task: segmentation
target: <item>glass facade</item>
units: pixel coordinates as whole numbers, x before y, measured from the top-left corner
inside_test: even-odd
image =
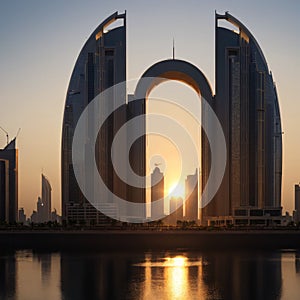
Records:
[[[72,221],[78,221],[84,219],[87,223],[105,219],[98,216],[99,212],[86,200],[77,183],[72,162],[72,144],[74,132],[79,118],[85,107],[100,93],[106,89],[116,84],[126,80],[126,14],[119,14],[116,12],[110,16],[98,26],[89,38],[83,47],[76,62],[70,81],[67,93],[63,122],[61,170],[62,182],[62,214],[63,220]],[[96,146],[96,160],[99,171],[104,181],[111,191],[120,190],[120,184],[116,184],[110,156],[110,147],[115,133],[117,129],[126,119],[126,109],[122,111],[123,116],[117,119],[114,114],[110,116],[98,135]],[[88,135],[93,132],[93,119],[103,112],[101,110],[89,115]],[[117,20],[123,20],[123,24],[112,29],[106,32],[105,28]],[[87,144],[85,155],[90,155],[91,150]],[[126,190],[123,183],[123,192],[122,196],[126,198]],[[87,182],[89,188],[93,189],[93,183]],[[112,199],[106,199],[113,207]],[[126,103],[125,94],[124,94],[124,107]],[[115,104],[112,98],[111,105]]]
[[[220,222],[224,224],[230,223],[235,216],[239,216],[240,223],[250,223],[242,218],[251,217],[251,210],[263,210],[262,218],[266,209],[281,211],[282,138],[280,112],[276,89],[266,61],[261,49],[254,37],[244,25],[228,13],[224,15],[216,15],[216,93],[213,97],[208,81],[200,70],[187,62],[173,59],[155,63],[141,77],[163,77],[170,80],[182,81],[189,85],[200,95],[206,99],[216,114],[222,126],[227,146],[227,163],[222,183],[213,200],[202,209],[200,217],[204,224],[215,218],[220,218]],[[71,219],[79,214],[87,216],[92,214],[94,222],[97,213],[82,194],[77,184],[72,163],[72,140],[77,122],[84,109],[95,96],[112,86],[126,80],[126,15],[114,13],[98,26],[82,48],[72,73],[66,99],[63,125],[62,148],[62,213],[65,220]],[[99,132],[96,144],[96,161],[100,175],[112,193],[124,199],[134,202],[145,203],[145,189],[129,186],[118,177],[112,166],[111,155],[115,155],[120,162],[126,159],[122,153],[111,153],[111,147],[114,136],[121,126],[136,116],[146,114],[146,105],[147,95],[155,85],[143,89],[142,84],[138,84],[134,95],[130,95],[124,90],[123,105],[113,112],[107,119]],[[146,150],[145,135],[134,142],[129,153],[129,160],[133,170],[140,175],[145,175],[146,165],[145,159]],[[204,131],[202,137],[202,145],[201,188],[204,189],[211,172],[211,153]],[[93,124],[93,120],[105,111],[114,107],[115,96],[112,91],[111,107],[102,107],[89,115],[89,124]],[[126,207],[117,210],[112,196],[107,193],[106,202],[108,209],[116,209],[116,214],[126,214]],[[198,219],[198,194],[196,190],[189,219]],[[219,26],[219,20],[227,21],[236,27],[237,32]],[[106,32],[105,27],[122,18],[124,24]],[[209,124],[210,120],[205,119],[205,110],[202,110],[202,121]],[[86,182],[88,189],[95,190],[92,182]],[[85,155],[91,155],[92,151],[87,144]],[[142,130],[146,131],[146,122],[141,121]],[[189,215],[189,206],[187,202],[186,215]],[[88,129],[89,133],[93,131],[92,125]],[[137,96],[140,100],[132,101]],[[272,212],[270,217],[277,217]],[[127,132],[128,137],[133,133]]]
[[[265,58],[260,47],[254,37],[242,23],[228,13],[224,15],[216,14],[216,92],[214,108],[222,125],[226,140],[228,153],[227,158],[227,165],[224,178],[219,190],[213,201],[203,209],[202,215],[206,221],[213,217],[224,217],[239,215],[245,209],[256,208],[260,210],[267,208],[274,208],[278,217],[278,211],[281,212],[281,184],[282,150],[281,124],[278,100],[275,86]],[[226,20],[238,29],[234,31],[219,26],[219,20]]]

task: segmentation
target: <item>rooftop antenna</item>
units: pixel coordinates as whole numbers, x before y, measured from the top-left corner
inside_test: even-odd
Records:
[[[174,36],[173,39],[173,61],[175,58],[175,47]]]
[[[0,126],[0,129],[6,134],[7,142],[7,146],[9,143],[9,136],[7,131]]]

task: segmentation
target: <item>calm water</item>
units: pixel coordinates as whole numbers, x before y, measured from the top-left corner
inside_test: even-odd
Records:
[[[63,252],[51,253],[37,253],[30,251],[18,251],[11,253],[0,253],[0,299],[38,300],[59,299],[151,299],[157,300],[164,299],[268,299],[300,299],[300,252],[288,251],[247,253],[243,252],[212,252],[208,253],[194,252],[152,252],[127,254],[115,253],[106,254],[100,253],[67,253]]]

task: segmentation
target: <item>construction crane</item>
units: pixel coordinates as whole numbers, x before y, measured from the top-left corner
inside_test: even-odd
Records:
[[[7,146],[9,143],[9,136],[7,131],[0,126],[0,129],[6,134],[7,142]]]

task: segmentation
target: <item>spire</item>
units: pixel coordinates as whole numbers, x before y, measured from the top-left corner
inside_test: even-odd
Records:
[[[175,47],[174,36],[173,39],[173,61],[175,58]]]

